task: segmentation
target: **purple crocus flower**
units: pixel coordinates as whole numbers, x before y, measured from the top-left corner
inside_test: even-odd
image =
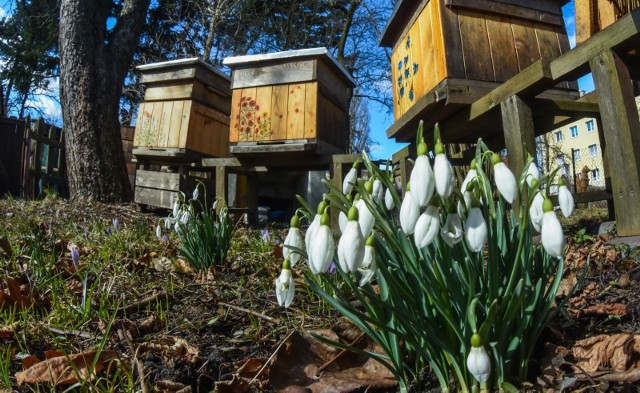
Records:
[[[333,275],[336,274],[336,270],[337,268],[335,263],[332,259],[328,267],[326,273]]]
[[[261,232],[261,237],[263,241],[263,242],[268,243],[270,240],[270,234],[268,230],[269,229],[262,229]]]
[[[163,235],[161,240],[164,244],[168,244],[169,243],[169,239],[167,235],[165,235],[167,234]]]
[[[79,252],[77,248],[72,248],[70,252],[72,261],[76,270],[78,270],[80,266],[80,256]]]

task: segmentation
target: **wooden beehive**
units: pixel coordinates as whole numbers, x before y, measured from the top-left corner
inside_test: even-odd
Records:
[[[232,91],[231,120],[229,138],[231,153],[235,155],[267,153],[295,153],[324,155],[345,152],[348,146],[349,130],[349,105],[351,89],[356,85],[348,72],[323,48],[315,48],[260,55],[252,55],[227,58],[223,63],[232,69]]]
[[[381,46],[392,47],[392,79],[395,123],[387,132],[387,136],[403,141],[409,141],[414,137],[416,120],[435,107],[435,123],[459,109],[462,105],[469,104],[540,59],[554,59],[570,49],[560,6],[567,0],[405,0],[398,3],[380,41]],[[564,83],[560,88],[573,89],[571,85]]]
[[[587,40],[594,34],[612,24],[622,17],[640,6],[640,0],[575,0],[576,36],[576,43],[579,44]]]
[[[168,158],[188,158],[193,156],[225,157],[229,156],[228,145],[229,116],[231,99],[230,90],[230,79],[218,70],[196,58],[142,65],[138,67],[141,73],[141,81],[146,87],[144,102],[139,105],[134,142],[134,156],[162,156]]]

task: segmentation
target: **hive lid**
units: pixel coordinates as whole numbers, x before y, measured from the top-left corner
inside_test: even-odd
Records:
[[[295,61],[313,58],[317,58],[322,60],[340,74],[352,88],[356,85],[355,81],[346,68],[333,57],[325,47],[315,48],[295,50],[262,54],[240,56],[228,57],[224,59],[223,64],[227,66],[233,70],[237,69],[258,67],[273,64],[282,63],[288,61]]]
[[[199,58],[193,57],[195,58],[187,58],[147,64],[138,66],[136,68],[143,73],[163,70],[189,68],[188,67],[198,66],[202,67],[215,74],[225,79],[230,80],[230,77],[214,67],[214,66],[203,61]]]
[[[431,1],[439,1],[449,8],[456,8],[454,7],[477,9],[488,12],[500,14],[504,12],[511,13],[523,17],[525,16],[513,11],[518,8],[541,12],[542,14],[549,13],[548,7],[550,3],[558,3],[561,7],[571,0],[546,0],[544,1],[506,0],[399,0],[382,34],[379,42],[379,46],[386,47],[393,47],[409,24],[412,23],[417,10],[421,10]],[[545,22],[544,18],[540,18],[539,22]]]

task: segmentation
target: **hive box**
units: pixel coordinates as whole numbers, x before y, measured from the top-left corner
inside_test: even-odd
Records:
[[[323,47],[267,54],[232,57],[224,60],[224,64],[232,68],[232,91],[231,120],[229,138],[230,150],[233,155],[289,153],[316,154],[323,155],[346,152],[348,146],[349,132],[349,106],[351,91],[355,84],[348,72]]]
[[[162,156],[166,158],[186,158],[192,155],[212,157],[228,157],[228,139],[230,104],[231,100],[230,87],[230,79],[218,70],[196,58],[142,65],[137,68],[141,73],[141,81],[146,87],[144,102],[139,105],[134,142],[134,156]]]
[[[418,119],[436,107],[435,122],[453,113],[463,105],[472,103],[497,86],[540,59],[554,59],[570,49],[565,29],[561,8],[565,0],[404,0],[398,3],[380,41],[381,46],[392,47],[392,80],[395,124],[387,131],[387,136],[409,142],[414,136]],[[571,90],[575,87],[565,83],[558,88]]]

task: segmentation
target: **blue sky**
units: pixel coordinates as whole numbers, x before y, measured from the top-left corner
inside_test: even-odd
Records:
[[[379,144],[377,145],[370,154],[377,159],[387,159],[407,144],[401,144],[386,138],[386,130],[390,127],[393,122],[393,115],[378,103],[373,102],[370,107],[372,140]],[[563,13],[571,47],[575,47],[575,6],[573,1],[569,1],[563,8]],[[594,90],[592,78],[590,74],[578,80],[580,89],[588,92]]]

